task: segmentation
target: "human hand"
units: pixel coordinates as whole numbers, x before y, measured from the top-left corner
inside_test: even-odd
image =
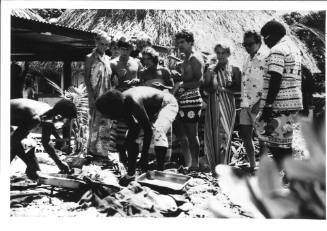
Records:
[[[72,172],[72,169],[69,167],[67,163],[62,162],[59,167],[60,169],[60,173],[69,174],[73,173]]]
[[[139,79],[135,78],[130,80],[125,80],[124,83],[130,86],[136,85],[141,81]]]
[[[179,92],[180,89],[183,82],[177,82],[176,84],[175,82],[174,88],[173,86],[172,92],[174,95]]]
[[[171,75],[176,76],[181,76],[181,74],[176,70],[171,70]]]

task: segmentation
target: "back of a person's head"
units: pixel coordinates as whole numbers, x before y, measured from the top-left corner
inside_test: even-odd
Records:
[[[118,47],[121,48],[132,48],[132,40],[129,40],[131,39],[125,36],[121,36],[118,41],[117,44]]]
[[[77,117],[77,110],[75,105],[72,101],[65,99],[61,99],[63,100],[58,101],[54,106],[52,110],[52,111],[54,115],[59,114],[65,118],[71,119]]]
[[[96,101],[95,104],[97,110],[106,117],[113,118],[123,110],[124,100],[123,94],[119,91],[115,89],[112,89],[107,92],[99,97]]]
[[[272,35],[280,37],[280,38],[286,35],[286,30],[282,23],[279,22],[275,20],[272,20],[268,22],[262,27],[260,32],[262,36]]]

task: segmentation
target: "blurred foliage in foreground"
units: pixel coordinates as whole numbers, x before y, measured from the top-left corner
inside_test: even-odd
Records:
[[[235,204],[238,204],[251,213],[253,218],[269,218],[326,219],[326,162],[325,143],[326,139],[325,132],[325,115],[321,115],[312,122],[303,120],[301,124],[303,135],[306,141],[306,145],[310,155],[307,159],[301,160],[297,160],[290,158],[284,160],[283,165],[288,184],[283,184],[281,175],[273,159],[267,156],[263,157],[260,162],[259,169],[256,176],[249,177],[226,165],[217,165],[216,170],[219,177],[219,184],[223,192],[228,195]],[[223,208],[216,206],[211,206],[211,210],[215,213],[217,217],[228,217]]]

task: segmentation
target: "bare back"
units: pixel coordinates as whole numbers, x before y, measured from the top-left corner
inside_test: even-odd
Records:
[[[154,116],[161,110],[163,98],[165,94],[169,94],[154,88],[145,86],[140,86],[138,87],[134,87],[123,92],[123,94],[127,97],[125,98],[130,98],[139,105],[144,107],[150,119]]]
[[[10,103],[11,105],[11,125],[14,126],[27,126],[31,124],[29,123],[33,123],[41,118],[39,117],[48,111],[53,108],[52,107],[46,103],[24,98],[20,98],[18,99],[12,99]]]

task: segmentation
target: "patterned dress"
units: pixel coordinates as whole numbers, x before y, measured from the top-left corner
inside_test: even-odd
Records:
[[[90,105],[91,110],[93,107],[94,109],[89,111],[90,116],[89,119],[89,129],[88,150],[92,155],[99,156],[108,156],[109,146],[110,132],[111,122],[109,119],[103,118],[101,114],[97,111],[95,109],[94,105]],[[110,58],[106,55],[101,56],[94,50],[92,54],[93,60],[91,67],[90,81],[94,94],[92,97],[95,99],[106,92],[111,88],[111,81],[110,83],[112,72],[110,66]]]
[[[272,46],[270,53],[266,59],[264,74],[264,85],[263,92],[260,103],[261,110],[265,105],[271,76],[268,72],[270,71],[278,73],[282,75],[280,89],[273,104],[273,111],[272,120],[267,123],[263,121],[257,121],[255,126],[260,139],[266,142],[268,146],[272,147],[287,148],[291,148],[293,136],[293,124],[295,124],[297,112],[303,109],[302,101],[301,84],[301,61],[302,57],[299,48],[285,35],[273,48]],[[260,118],[260,112],[259,114],[257,118]]]
[[[218,164],[227,164],[228,160],[229,146],[231,141],[231,137],[235,120],[236,113],[235,106],[235,99],[232,92],[228,91],[216,91],[210,93],[208,98],[207,105],[205,112],[204,146],[206,156],[212,172]],[[226,88],[232,82],[233,76],[233,70],[231,65],[227,65],[226,69],[218,69],[216,66],[212,72],[213,78],[217,78],[218,86]]]

